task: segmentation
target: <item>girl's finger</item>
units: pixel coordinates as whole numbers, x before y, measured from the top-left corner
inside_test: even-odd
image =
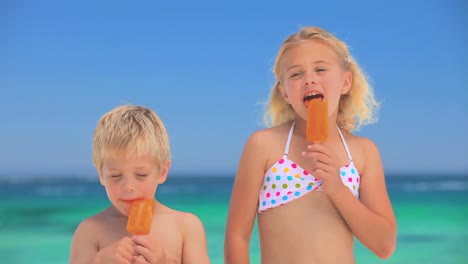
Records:
[[[313,145],[308,145],[307,148],[308,151],[322,153],[329,157],[333,157],[333,155],[332,151],[328,148],[320,144],[311,144]]]
[[[134,257],[134,262],[132,263],[139,264],[149,264],[149,262],[141,255],[137,256]]]

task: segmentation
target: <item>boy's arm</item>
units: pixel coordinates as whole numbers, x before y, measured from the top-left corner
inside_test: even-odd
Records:
[[[183,253],[182,259],[184,264],[209,264],[210,262],[208,255],[207,248],[206,236],[204,228],[202,222],[194,215],[189,213],[185,213],[183,221]]]
[[[98,252],[98,248],[95,237],[96,231],[93,224],[91,219],[87,219],[80,223],[75,232],[72,240],[70,253],[70,257],[69,264],[84,264],[95,263],[95,257]]]

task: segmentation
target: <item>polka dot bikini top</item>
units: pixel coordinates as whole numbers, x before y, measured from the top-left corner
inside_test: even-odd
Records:
[[[295,200],[305,195],[313,190],[322,190],[322,181],[316,178],[307,171],[302,168],[294,162],[288,159],[289,148],[294,128],[294,122],[289,133],[283,157],[269,168],[265,174],[263,184],[260,191],[258,212],[260,213],[269,209],[277,207]],[[337,127],[349,160],[348,164],[340,168],[340,174],[343,184],[348,187],[355,197],[359,198],[359,192],[360,176],[354,164],[345,140],[339,128]]]

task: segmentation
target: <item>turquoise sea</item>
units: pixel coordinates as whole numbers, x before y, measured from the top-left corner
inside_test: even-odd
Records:
[[[20,180],[16,177],[0,180],[0,262],[18,264],[51,263],[67,263],[71,238],[76,227],[81,220],[107,207],[109,203],[103,189],[95,179],[57,178],[50,179]],[[468,175],[387,175],[387,185],[398,223],[398,237],[397,248],[393,256],[387,260],[381,260],[376,257],[356,240],[355,252],[357,263],[419,263],[452,264],[468,263]],[[158,189],[157,197],[160,201],[173,208],[194,213],[203,221],[207,232],[208,248],[212,263],[223,263],[223,246],[225,225],[233,177],[193,177],[178,175],[170,175],[168,181]],[[251,263],[259,263],[259,245],[256,227],[251,240]]]

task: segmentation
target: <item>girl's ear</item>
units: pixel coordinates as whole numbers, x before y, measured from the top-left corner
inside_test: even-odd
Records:
[[[167,178],[168,173],[171,163],[170,159],[161,169],[161,173],[158,180],[158,184],[161,184],[165,182]]]
[[[341,94],[347,94],[350,90],[352,86],[353,80],[352,72],[351,71],[347,71],[345,74],[342,88],[341,89]]]
[[[290,104],[290,102],[287,94],[285,90],[283,85],[279,82],[277,82],[276,89],[278,89],[279,92],[285,101],[289,104]]]

